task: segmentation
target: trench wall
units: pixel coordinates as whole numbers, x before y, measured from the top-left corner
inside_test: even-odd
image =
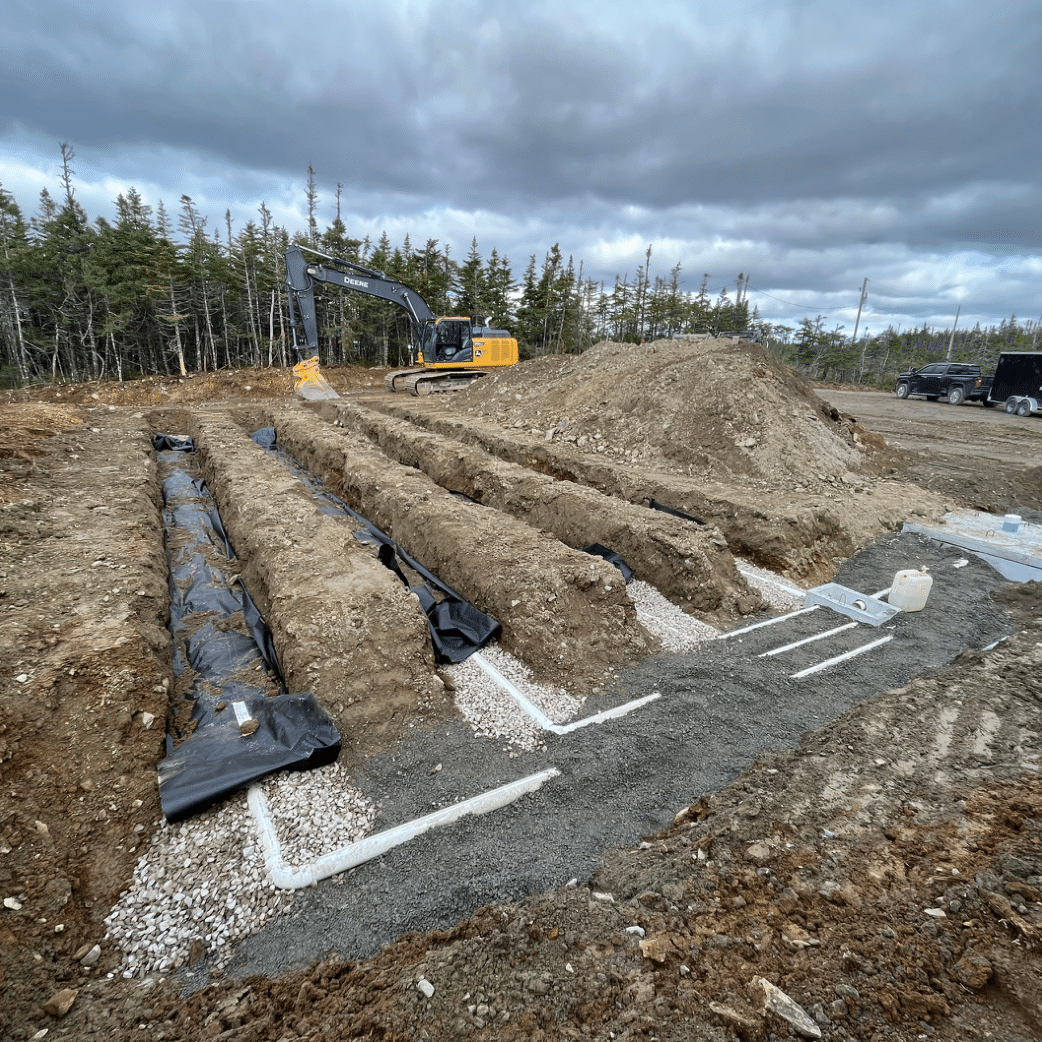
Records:
[[[648,582],[683,609],[716,622],[767,609],[761,597],[742,578],[720,532],[713,527],[700,528],[691,522],[640,507],[584,486],[492,457],[486,451],[422,429],[413,424],[347,403],[337,403],[336,416],[340,426],[362,433],[394,459],[407,466],[420,468],[441,486],[462,493],[536,527],[547,530],[568,546],[578,549],[595,541],[613,549],[628,562],[636,578]]]
[[[833,575],[836,558],[847,558],[858,548],[828,509],[812,508],[795,509],[790,513],[768,515],[736,496],[728,496],[721,490],[708,490],[705,483],[667,473],[624,467],[591,458],[585,454],[541,439],[506,434],[491,427],[432,413],[427,404],[405,403],[392,396],[367,398],[366,405],[396,418],[403,419],[466,444],[476,445],[502,459],[565,480],[584,485],[635,504],[645,504],[653,499],[707,521],[719,529],[732,552],[795,578],[819,581]],[[321,415],[333,416],[335,403],[322,403]]]
[[[641,625],[617,569],[602,560],[577,551],[501,512],[458,500],[414,468],[400,466],[359,436],[342,433],[305,409],[273,411],[271,419],[282,447],[359,513],[367,517],[452,588],[503,625],[502,645],[530,666],[540,681],[572,685],[597,682],[610,667],[642,658],[657,649],[657,642]]]
[[[312,691],[338,724],[349,759],[394,742],[421,702],[446,696],[435,672],[427,622],[415,596],[376,558],[372,548],[357,541],[350,525],[322,515],[302,484],[260,448],[228,414],[196,412],[189,421],[203,472],[216,501],[228,535],[242,564],[242,577],[271,629],[289,690]]]

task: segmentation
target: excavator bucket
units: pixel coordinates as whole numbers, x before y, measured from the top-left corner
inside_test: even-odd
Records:
[[[315,355],[298,363],[294,366],[293,371],[296,381],[294,389],[298,396],[306,400],[320,401],[340,398],[337,393],[319,371],[319,357]]]

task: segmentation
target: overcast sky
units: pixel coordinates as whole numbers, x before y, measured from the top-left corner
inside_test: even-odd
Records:
[[[706,271],[714,294],[744,271],[751,276],[749,298],[766,320],[794,325],[805,315],[852,332],[862,281],[870,279],[860,332],[881,332],[887,325],[949,327],[960,304],[959,328],[1008,316],[1037,321],[1042,310],[1042,13],[1035,0],[909,0],[863,4],[801,0],[526,2],[491,0],[147,0],[5,0],[0,43],[0,183],[31,217],[43,186],[59,196],[60,142],[74,146],[77,198],[92,218],[112,215],[114,199],[129,186],[175,214],[182,194],[190,195],[214,229],[229,208],[238,230],[265,204],[290,232],[306,228],[306,167],[317,171],[320,227],[334,217],[336,183],[349,235],[447,242],[460,260],[476,235],[483,257],[496,247],[520,279],[531,253],[541,258],[556,241],[596,280],[634,274],[651,244],[653,277],[682,264],[683,289],[696,290]]]

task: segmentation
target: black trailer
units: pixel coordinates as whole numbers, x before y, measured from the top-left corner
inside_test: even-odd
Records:
[[[999,358],[990,393],[991,402],[1005,405],[1005,411],[1023,416],[1042,411],[1042,352],[1002,352]]]

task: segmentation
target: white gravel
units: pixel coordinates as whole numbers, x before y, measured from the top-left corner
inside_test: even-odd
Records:
[[[477,736],[505,741],[516,750],[527,751],[542,747],[543,732],[536,722],[472,660],[444,669],[455,685],[455,705]],[[531,671],[520,661],[494,643],[482,649],[481,655],[517,688],[522,694],[555,723],[563,723],[575,717],[583,706],[583,700],[572,696],[562,689],[543,686],[533,681]]]
[[[787,612],[803,606],[805,592],[790,581],[766,569],[742,561],[737,564],[738,570],[748,583],[759,591],[764,598],[778,611]]]
[[[252,815],[248,810],[244,791],[215,808],[172,826],[164,821],[135,868],[132,887],[124,893],[106,920],[108,939],[123,953],[126,977],[165,973],[184,965],[195,952],[209,955],[213,966],[223,969],[230,957],[230,945],[256,931],[270,918],[290,907],[291,893],[276,889],[266,875]],[[314,771],[281,773],[262,782],[287,862],[302,864],[364,836],[371,827],[376,810],[349,786],[338,763]]]
[[[713,627],[687,614],[662,595],[657,589],[642,581],[634,580],[627,585],[627,590],[635,605],[639,621],[655,636],[661,641],[663,650],[670,652],[688,652],[714,638],[718,631]]]
[[[339,762],[316,770],[282,773],[266,779],[259,785],[266,799],[271,817],[275,825],[283,859],[289,865],[308,864],[325,854],[361,839],[371,831],[376,815],[376,807],[349,785],[346,772]]]

